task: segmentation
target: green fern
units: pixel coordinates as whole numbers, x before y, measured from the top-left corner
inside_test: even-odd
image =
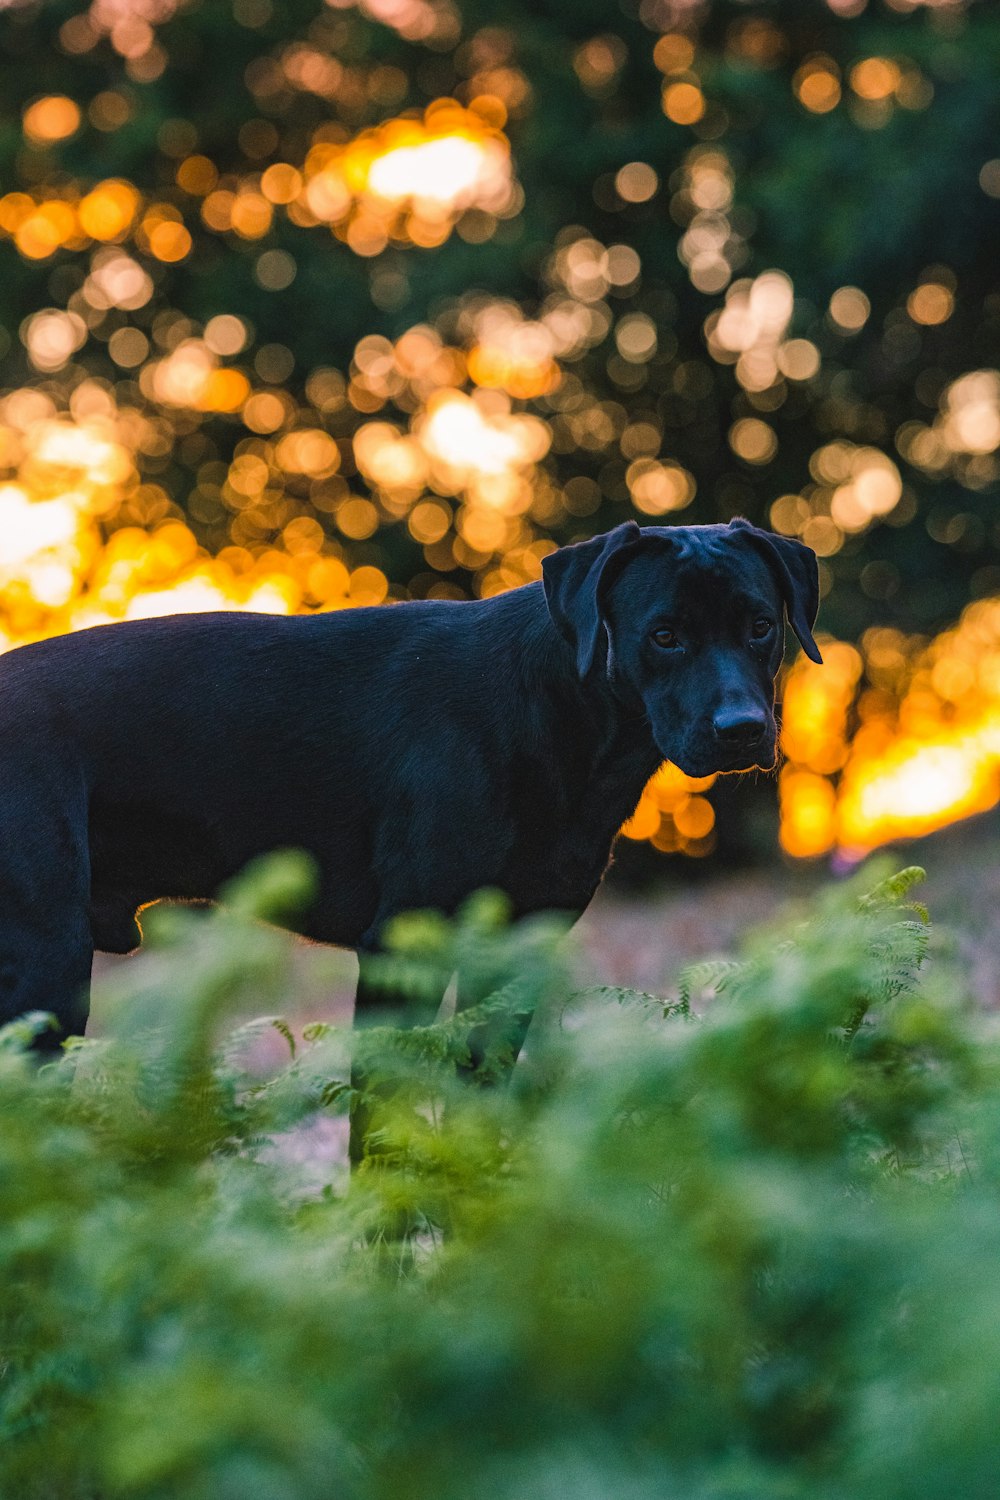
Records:
[[[931,1500],[990,1493],[999,1458],[994,1430],[1000,1311],[993,1272],[1000,1252],[1000,1052],[990,1030],[935,988],[924,919],[908,902],[915,876],[861,875],[820,893],[808,911],[746,940],[742,955],[688,966],[668,996],[579,981],[559,922],[507,927],[492,897],[450,922],[421,916],[399,928],[383,963],[395,967],[404,1022],[406,993],[455,968],[473,1005],[437,1024],[349,1029],[318,1020],[296,1037],[281,1015],[306,956],[257,919],[256,872],[234,912],[180,913],[152,924],[153,962],[115,975],[108,1035],[38,1069],[24,1053],[43,1017],[0,1033],[0,1494],[27,1500],[325,1500],[458,1500],[472,1490],[498,1500],[575,1491],[657,1500],[663,1495]],[[304,1144],[336,1133],[361,1091],[349,1082],[352,1048],[375,1119],[366,1164],[349,1183],[342,1162],[311,1156]],[[259,1033],[278,1030],[288,1058],[266,1079],[247,1073],[247,1049]],[[526,1055],[505,1088],[517,1036],[534,1010]],[[231,1007],[250,1004],[268,1014],[226,1032]],[[473,1048],[488,1089],[466,1085]]]

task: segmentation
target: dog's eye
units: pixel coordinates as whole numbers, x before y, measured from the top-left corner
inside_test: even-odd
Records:
[[[758,641],[765,639],[770,634],[774,627],[773,621],[766,617],[760,617],[754,621],[751,630],[751,638]]]
[[[651,635],[652,641],[659,647],[666,649],[672,649],[677,647],[680,643],[674,631],[668,628],[664,627],[653,631]]]

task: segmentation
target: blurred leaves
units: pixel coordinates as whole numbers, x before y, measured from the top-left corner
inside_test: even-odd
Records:
[[[51,305],[75,308],[88,327],[62,329],[61,397],[86,378],[110,382],[120,405],[151,400],[137,365],[194,338],[212,318],[241,319],[248,340],[242,363],[218,371],[195,422],[156,408],[180,426],[176,441],[138,460],[209,550],[282,548],[290,521],[318,521],[321,553],[378,569],[396,592],[494,588],[533,574],[524,548],[614,524],[632,502],[647,514],[687,503],[686,519],[709,522],[741,511],[764,523],[777,496],[805,494],[814,540],[826,557],[827,625],[853,639],[874,616],[908,630],[940,628],[970,597],[1000,587],[990,505],[998,481],[992,456],[957,474],[914,441],[913,423],[930,428],[950,383],[1000,362],[1000,309],[991,247],[998,228],[995,68],[1000,57],[1000,24],[990,8],[959,3],[836,14],[823,0],[751,6],[718,0],[682,24],[651,1],[611,18],[599,7],[514,5],[501,22],[476,0],[412,0],[400,8],[245,0],[213,6],[105,11],[64,1],[3,12],[3,90],[10,116],[0,146],[5,186],[65,206],[99,182],[134,182],[143,206],[133,253],[156,285],[150,302],[98,316],[78,299],[90,260],[83,240],[32,258],[9,250],[3,326],[15,348],[23,322]],[[448,554],[449,509],[410,528],[383,477],[351,463],[352,438],[375,410],[405,427],[414,407],[398,384],[375,378],[360,345],[429,325],[446,344],[476,354],[468,323],[474,298],[510,301],[529,323],[567,291],[558,256],[576,241],[634,257],[635,273],[567,287],[597,318],[596,338],[566,352],[552,398],[511,391],[554,428],[547,479],[520,527],[473,524]],[[294,199],[305,178],[389,121],[413,135],[428,108],[451,99],[510,144],[518,194],[508,207],[465,206],[428,239],[412,204],[388,230],[330,228]],[[705,328],[733,282],[777,268],[795,290],[788,375],[761,385],[706,354]],[[233,514],[221,480],[247,437],[238,416],[245,401],[250,434],[315,425],[332,433],[343,451],[342,480],[304,486],[291,469],[273,475],[266,502]],[[830,528],[823,497],[809,498],[811,459],[831,439],[880,450],[900,466],[905,494],[888,523]],[[844,286],[866,294],[871,315],[844,327],[827,310]],[[730,178],[728,196],[696,186],[707,167]],[[435,192],[469,164],[442,157]],[[37,379],[37,367],[12,357],[9,379]],[[635,469],[663,453],[668,482]],[[921,286],[941,287],[945,302],[913,301]],[[693,502],[671,476],[695,475]],[[899,587],[918,573],[926,588]]]
[[[994,1028],[956,1003],[947,973],[922,977],[927,923],[906,901],[918,872],[863,876],[749,942],[744,959],[684,980],[693,1008],[577,987],[558,930],[504,933],[490,899],[451,926],[413,918],[397,934],[401,975],[483,944],[484,1006],[499,1006],[512,981],[543,1001],[512,1088],[470,1089],[456,1075],[462,1016],[416,1032],[364,1032],[366,1063],[399,1084],[394,1104],[381,1099],[386,1152],[343,1189],[308,1190],[280,1149],[281,1132],[328,1100],[347,1105],[345,1038],[317,1025],[267,1079],[248,1068],[247,1033],[217,1040],[220,999],[242,993],[292,1001],[288,939],[248,920],[281,866],[243,885],[243,911],[192,912],[152,933],[160,1011],[150,1011],[138,969],[111,1034],[38,1069],[9,1036],[0,1050],[0,1342],[0,1482],[18,1496],[272,1497],[383,1496],[566,1494],[662,1496],[665,1483],[695,1495],[932,1496],[985,1492],[998,1457],[990,1412],[997,1396],[998,1074]],[[412,1227],[405,1243],[384,1235],[403,1221]]]

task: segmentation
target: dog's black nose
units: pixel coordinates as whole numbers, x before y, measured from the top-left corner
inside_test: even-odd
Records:
[[[723,709],[713,718],[713,727],[719,740],[735,748],[746,748],[754,746],[763,738],[768,726],[768,717],[763,711],[741,707]]]

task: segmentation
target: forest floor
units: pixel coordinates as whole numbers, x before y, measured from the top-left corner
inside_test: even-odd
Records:
[[[612,881],[602,888],[575,931],[599,982],[629,986],[658,993],[670,989],[683,965],[708,956],[734,954],[748,929],[771,922],[834,878],[827,863],[808,865],[775,861],[773,865],[697,879],[686,886],[680,879],[641,895],[620,891]],[[926,868],[927,880],[914,890],[914,898],[928,907],[932,924],[931,958],[948,959],[973,998],[986,1008],[1000,1008],[1000,809],[879,854],[894,870],[915,864]]]

